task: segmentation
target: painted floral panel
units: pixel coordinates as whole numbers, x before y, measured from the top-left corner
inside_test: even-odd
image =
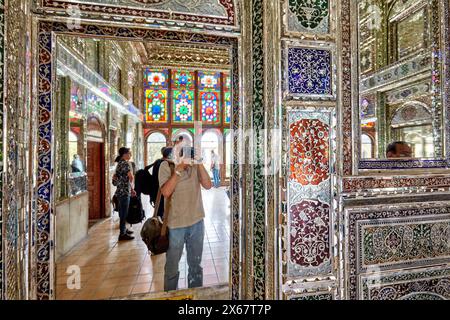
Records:
[[[295,205],[291,206],[290,211],[291,222],[290,223],[290,258],[292,263],[306,267],[315,267],[319,266],[328,260],[330,255],[329,240],[329,217],[330,209],[329,205],[316,200],[305,200]]]
[[[326,124],[316,119],[302,119],[295,122],[290,125],[290,179],[295,181],[303,185],[318,185],[329,178],[329,126]]]
[[[289,30],[292,31],[316,33],[329,33],[329,0],[288,0],[288,22]]]

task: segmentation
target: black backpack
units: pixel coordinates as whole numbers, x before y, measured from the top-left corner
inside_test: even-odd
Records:
[[[153,174],[149,172],[149,169],[153,167],[156,162],[148,166],[143,169],[137,171],[135,177],[135,190],[138,195],[142,194],[150,196],[152,202],[156,201],[156,198],[159,186],[157,175],[154,171]]]
[[[142,222],[145,218],[145,212],[142,205],[141,199],[139,195],[135,196],[137,197],[131,197],[129,206],[128,213],[126,220],[129,224],[137,224]]]

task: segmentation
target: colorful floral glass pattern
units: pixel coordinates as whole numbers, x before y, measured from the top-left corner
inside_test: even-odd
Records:
[[[186,71],[181,70],[181,71],[174,70],[172,71],[172,75],[173,81],[172,79],[173,88],[178,89],[184,88],[185,89],[192,89],[194,88],[195,80],[195,74],[194,72]]]
[[[220,73],[208,72],[199,72],[198,75],[199,80],[200,98],[200,115],[203,122],[207,124],[218,124],[220,121],[220,87],[221,83],[220,79],[221,75]]]
[[[288,49],[288,89],[290,94],[303,95],[311,95],[328,96],[332,95],[332,84],[331,61],[331,52],[327,50],[300,48],[293,47]]]
[[[201,104],[202,120],[203,122],[212,123],[217,123],[220,121],[219,114],[219,102],[218,93],[216,92],[205,92],[201,93]]]
[[[146,121],[155,123],[156,122],[166,122],[167,98],[167,90],[146,90],[145,93],[146,98],[145,102],[146,108]]]
[[[145,104],[146,122],[153,123],[165,123],[167,120],[167,100],[169,81],[169,75],[168,70],[154,70],[147,68],[144,73]]]
[[[224,89],[224,100],[225,108],[224,113],[225,111],[224,120],[226,124],[232,123],[231,122],[231,110],[232,106],[231,99],[231,79],[229,75],[230,74],[224,74],[224,80],[225,84]]]
[[[220,73],[206,72],[200,72],[198,73],[199,81],[199,86],[200,90],[220,90]]]
[[[303,185],[318,185],[329,177],[329,126],[321,121],[314,119],[303,119],[290,124],[290,143],[291,147],[290,154],[290,179],[291,179]]]
[[[144,73],[144,88],[161,89],[167,89],[169,77],[168,76],[168,70],[156,70],[146,69]]]
[[[294,264],[306,267],[315,267],[319,266],[329,259],[329,205],[316,200],[305,200],[292,206],[290,210],[291,221],[290,224],[290,259]]]
[[[230,122],[231,124],[231,93],[229,92],[225,92],[225,123],[229,124]]]
[[[173,122],[193,122],[193,99],[194,95],[193,91],[181,90],[183,91],[173,91],[174,95],[173,104]]]

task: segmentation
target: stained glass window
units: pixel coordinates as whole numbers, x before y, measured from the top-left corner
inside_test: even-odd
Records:
[[[146,122],[166,122],[167,104],[167,90],[153,90],[145,90]]]
[[[210,72],[198,72],[199,82],[199,88],[200,92],[199,96],[200,106],[200,117],[203,122],[207,124],[216,124],[220,123],[220,73]]]
[[[220,73],[208,72],[200,72],[198,73],[199,79],[199,86],[200,90],[220,90]]]
[[[219,116],[219,101],[218,92],[201,92],[201,104],[202,120],[203,122],[212,123],[217,123],[220,121]]]
[[[145,105],[146,121],[152,123],[163,123],[167,121],[167,101],[169,78],[168,74],[168,70],[154,70],[146,68],[144,72],[144,83],[145,101]]]
[[[178,69],[156,69],[146,68],[144,72],[144,85],[146,122],[151,123],[167,123],[168,120],[175,124],[191,124],[196,120],[201,120],[204,124],[217,125],[221,123],[223,118],[223,124],[230,124],[231,120],[232,106],[231,83],[229,74],[225,73],[209,71],[198,71]]]
[[[231,121],[231,111],[232,107],[231,98],[231,80],[229,75],[228,74],[224,74],[224,79],[225,83],[224,90],[224,104],[225,102],[224,111],[224,122],[228,125]]]
[[[152,70],[147,68],[146,70],[145,68],[144,81],[144,87],[146,88],[159,89],[167,89],[168,85],[168,70]]]
[[[195,73],[190,71],[180,70],[172,70],[172,121],[176,123],[190,123],[194,121],[195,103],[194,91],[195,85]]]

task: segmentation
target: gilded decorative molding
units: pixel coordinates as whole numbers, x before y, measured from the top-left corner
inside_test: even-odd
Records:
[[[414,191],[429,192],[438,188],[446,188],[450,187],[450,175],[430,175],[426,176],[410,175],[400,176],[396,176],[376,177],[377,176],[365,177],[343,177],[343,191],[345,194],[369,192],[378,193],[377,189],[394,189],[398,193]]]
[[[144,64],[147,64],[153,66],[173,66],[175,67],[184,66],[192,68],[206,68],[225,69],[231,67],[231,59],[228,49],[220,48],[197,46],[185,46],[165,44],[164,43],[156,44],[145,43],[147,57]]]
[[[124,21],[142,24],[152,23],[162,25],[171,25],[176,24],[185,28],[197,28],[204,25],[207,29],[216,27],[226,28],[230,31],[237,30],[239,22],[237,8],[234,0],[217,0],[218,4],[223,8],[225,13],[223,16],[203,13],[197,13],[208,7],[207,5],[197,6],[189,9],[187,5],[188,1],[171,0],[179,2],[186,8],[187,12],[174,11],[167,9],[159,9],[154,7],[156,2],[152,3],[148,2],[143,7],[142,2],[122,1],[115,4],[107,3],[103,1],[95,3],[95,0],[84,3],[75,3],[63,0],[39,0],[36,12],[41,13],[54,14],[57,12],[69,16],[74,14],[73,10],[77,10],[76,14],[83,18],[94,18],[104,20]],[[198,2],[198,0],[192,0],[191,1]]]

